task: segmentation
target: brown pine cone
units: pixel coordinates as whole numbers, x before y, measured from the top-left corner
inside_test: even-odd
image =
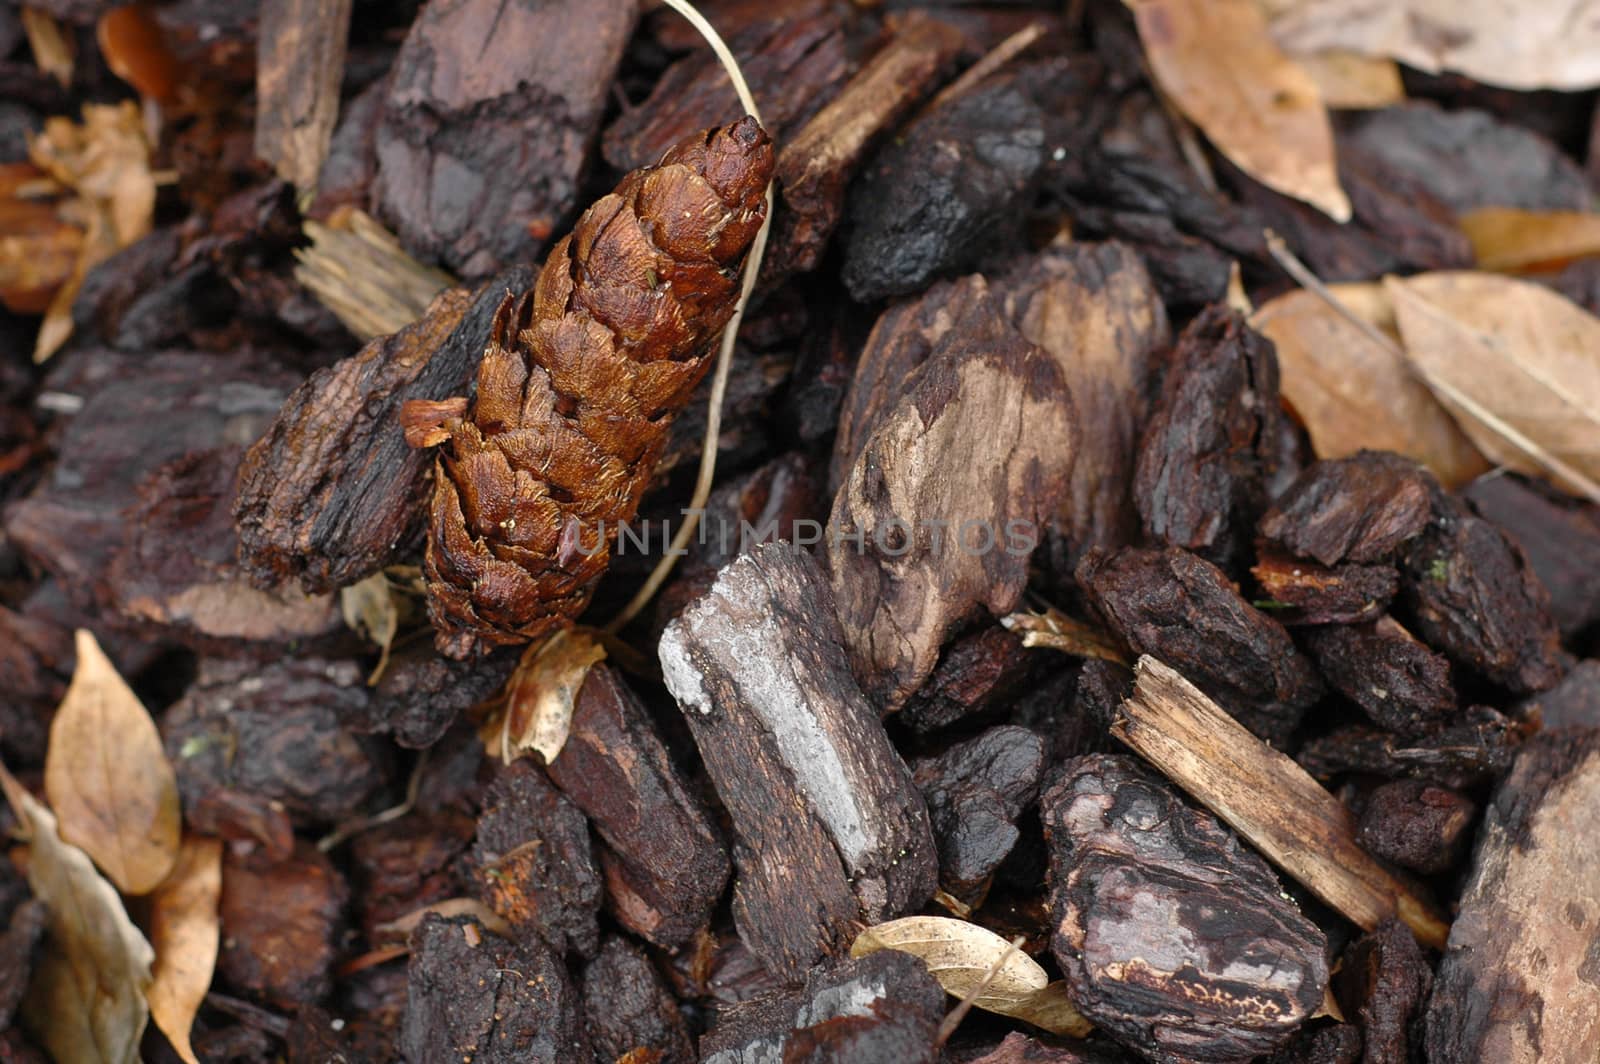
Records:
[[[697,135],[670,149],[658,165],[630,172],[615,189],[584,212],[571,234],[554,247],[531,292],[505,297],[479,371],[475,404],[465,398],[408,404],[403,414],[408,442],[420,447],[448,442],[439,455],[425,563],[430,610],[441,651],[458,659],[495,645],[528,642],[572,621],[587,605],[594,585],[607,567],[618,524],[632,519],[666,440],[668,425],[711,365],[714,342],[736,307],[740,265],[765,216],[764,193],[775,165],[771,141],[752,117]]]

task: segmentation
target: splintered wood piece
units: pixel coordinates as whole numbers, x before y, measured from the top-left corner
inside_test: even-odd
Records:
[[[305,286],[357,336],[366,341],[397,332],[423,316],[434,297],[454,283],[449,274],[417,262],[402,247],[395,236],[359,208],[336,211],[325,224],[309,218],[302,224],[310,245],[296,251],[295,279]]]
[[[278,174],[306,195],[313,191],[321,165],[327,154],[339,108],[340,93],[353,0],[267,0],[261,5],[258,41],[256,155],[273,163]]]
[[[1356,841],[1354,820],[1346,807],[1287,756],[1255,738],[1178,673],[1155,658],[1144,656],[1138,661],[1134,696],[1123,702],[1112,725],[1111,733],[1135,750],[1253,843],[1263,854],[1341,914],[1365,930],[1372,930],[1388,917],[1398,916],[1424,944],[1442,949],[1449,925],[1433,904],[1382,867]]]
[[[797,982],[817,959],[846,949],[859,919],[875,922],[912,912],[934,893],[938,861],[924,801],[849,669],[828,586],[812,557],[788,543],[761,545],[727,565],[710,591],[688,607],[661,637],[660,657],[666,685],[678,701],[738,837],[733,915],[742,938],[773,972]]]
[[[1590,1060],[1600,1036],[1600,983],[1595,972],[1600,951],[1600,903],[1593,888],[1600,879],[1600,849],[1595,844],[1595,810],[1600,807],[1600,730],[1574,729],[1542,735],[1526,744],[1490,803],[1460,908],[1435,984],[1427,1016],[1428,1059],[1520,1063]]]

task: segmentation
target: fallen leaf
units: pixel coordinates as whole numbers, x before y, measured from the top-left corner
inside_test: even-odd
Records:
[[[380,648],[381,658],[368,678],[369,685],[376,685],[387,667],[392,647],[404,616],[411,612],[411,604],[404,591],[392,582],[387,573],[381,571],[340,590],[340,609],[346,625]]]
[[[592,635],[581,629],[562,629],[543,643],[529,645],[508,683],[504,713],[485,724],[486,741],[495,736],[490,749],[508,763],[530,749],[542,754],[546,764],[554,760],[568,737],[575,701],[591,667],[606,657],[606,651]]]
[[[1380,284],[1330,285],[1330,289],[1344,306],[1394,340],[1382,345],[1311,291],[1295,290],[1265,303],[1251,319],[1251,324],[1275,343],[1280,367],[1280,389],[1306,428],[1318,458],[1343,458],[1365,448],[1395,451],[1426,464],[1447,487],[1456,488],[1491,468],[1430,389],[1417,378],[1401,353],[1389,300]]]
[[[1330,109],[1377,109],[1403,103],[1407,98],[1398,65],[1391,59],[1367,56],[1345,50],[1331,50],[1293,56],[1294,60],[1300,65],[1317,85],[1325,106]]]
[[[171,871],[180,847],[181,814],[175,776],[166,758],[155,722],[86,629],[76,632],[77,663],[71,683],[51,725],[45,768],[45,791],[59,818],[63,840],[83,849],[124,893],[140,896],[156,887]]]
[[[40,70],[56,79],[63,88],[70,88],[75,68],[75,37],[47,12],[35,6],[23,5],[20,12],[22,25],[36,63]]]
[[[1600,85],[1600,0],[1385,0],[1378,2],[1343,0],[1305,0],[1292,4],[1273,4],[1278,10],[1270,25],[1275,40],[1295,54],[1342,48],[1370,56],[1385,56],[1426,72],[1454,71],[1486,83],[1510,88],[1578,90]]]
[[[1466,212],[1458,218],[1458,224],[1471,242],[1478,266],[1486,270],[1511,272],[1560,269],[1574,260],[1600,254],[1600,214],[1574,211],[1533,211],[1503,207],[1486,207]]]
[[[1150,68],[1163,91],[1225,156],[1264,185],[1313,205],[1341,223],[1351,218],[1351,206],[1339,182],[1331,124],[1317,85],[1269,36],[1266,22],[1253,0],[1124,0],[1135,15]]]
[[[74,201],[62,199],[62,188],[31,163],[0,164],[0,302],[17,314],[43,314],[63,284],[71,277],[84,245],[84,228],[74,219]]]
[[[946,992],[964,1000],[988,980],[988,984],[972,1001],[974,1006],[999,1014],[1018,1018],[1055,1033],[1083,1037],[1092,1027],[1066,997],[1064,983],[1051,984],[1043,967],[991,930],[963,920],[933,916],[912,916],[880,923],[862,930],[852,945],[851,957],[860,957],[886,948],[908,953],[921,959]]]
[[[1492,459],[1518,471],[1547,475],[1560,486],[1600,502],[1600,321],[1562,296],[1542,286],[1496,274],[1476,272],[1438,272],[1404,279],[1387,277],[1384,285],[1393,303],[1406,355],[1475,444]]]
[[[150,9],[142,4],[132,3],[112,8],[101,15],[96,26],[96,38],[102,56],[110,70],[142,95],[161,102],[172,101],[183,69],[169,46],[162,26]]]
[[[212,981],[220,941],[221,841],[194,835],[184,840],[171,874],[151,895],[149,930],[154,953],[153,979],[146,993],[152,1018],[185,1064],[199,1064],[189,1040],[193,1022]]]
[[[138,1048],[149,1014],[144,992],[151,979],[152,947],[128,916],[115,889],[95,868],[87,853],[61,840],[55,816],[0,768],[0,782],[18,819],[29,835],[28,878],[33,894],[48,906],[46,939],[21,1008],[21,1016],[35,1038],[57,1061],[137,1064]]]

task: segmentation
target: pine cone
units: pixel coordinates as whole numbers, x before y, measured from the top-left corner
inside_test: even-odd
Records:
[[[658,165],[633,171],[582,215],[572,233],[554,247],[531,292],[505,297],[479,371],[475,404],[465,398],[408,404],[403,414],[408,442],[419,447],[441,444],[426,554],[429,608],[441,651],[459,659],[494,645],[528,642],[569,623],[587,606],[594,585],[607,567],[618,524],[632,519],[666,441],[668,425],[710,367],[713,345],[737,304],[740,265],[765,216],[764,193],[775,163],[771,141],[752,117],[691,137],[669,150]]]

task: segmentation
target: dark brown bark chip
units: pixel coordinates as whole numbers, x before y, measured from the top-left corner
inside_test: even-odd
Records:
[[[1258,561],[1250,570],[1262,597],[1254,603],[1285,626],[1359,623],[1377,619],[1397,594],[1399,586],[1398,570],[1392,565],[1365,565],[1343,564],[1330,568],[1286,554],[1268,544],[1258,546]]]
[[[1008,725],[992,728],[935,756],[913,763],[914,778],[927,802],[940,859],[941,885],[946,892],[971,905],[980,902],[990,878],[1020,837],[1015,820],[1036,796],[1039,780],[1047,761],[1044,741],[1030,729]]]
[[[973,1049],[947,1049],[944,1059],[948,1064],[1122,1064],[1133,1059],[1114,1045],[1098,1040],[1092,1043],[1064,1040],[1062,1044],[1048,1043],[1018,1031],[1011,1031],[996,1047]]]
[[[1454,867],[1465,854],[1478,806],[1463,794],[1414,779],[1383,784],[1368,796],[1359,821],[1358,836],[1363,847],[1384,860],[1419,873],[1440,874]]]
[[[1429,1061],[1494,1061],[1514,1064],[1591,1058],[1600,1036],[1600,907],[1591,886],[1600,879],[1600,853],[1588,830],[1600,805],[1600,730],[1570,730],[1533,739],[1521,749],[1513,769],[1496,790],[1486,812],[1467,881],[1428,1006],[1426,1047]]]
[[[363,720],[350,726],[374,733],[391,735],[400,746],[419,749],[430,747],[441,738],[462,713],[491,697],[501,689],[514,671],[521,655],[521,648],[504,648],[472,662],[462,662],[439,655],[430,641],[417,640],[395,650],[368,702]]]
[[[933,1041],[945,1009],[946,995],[921,961],[903,952],[885,950],[813,972],[802,989],[751,1001],[722,1015],[700,1042],[701,1064],[739,1064],[766,1060],[818,1064],[930,1064],[939,1057]]]
[[[372,340],[353,356],[317,372],[290,395],[267,432],[250,449],[241,468],[234,516],[240,536],[240,561],[257,586],[270,587],[296,578],[307,591],[327,592],[351,584],[400,558],[418,542],[431,487],[432,456],[407,446],[399,419],[400,408],[413,399],[440,400],[466,392],[488,341],[494,314],[507,291],[523,291],[532,283],[532,273],[518,266],[473,293],[455,288],[437,297],[423,318],[392,335]]]
[[[964,310],[933,343],[919,371],[908,381],[891,380],[899,394],[859,438],[863,443],[836,495],[829,521],[827,554],[845,642],[861,685],[884,713],[898,709],[932,672],[945,639],[986,612],[1000,617],[1017,607],[1027,581],[1029,560],[1066,498],[1080,433],[1066,378],[1053,358],[1024,339],[1003,316],[980,276],[958,282],[969,294],[951,299]]]
[[[643,950],[619,936],[606,938],[595,958],[584,967],[580,983],[585,1024],[595,1064],[612,1064],[620,1060],[674,1064],[695,1064],[696,1057],[679,1005]]]
[[[1416,639],[1392,618],[1384,617],[1368,624],[1319,626],[1305,630],[1301,641],[1322,675],[1333,688],[1360,706],[1375,723],[1400,735],[1415,737],[1433,733],[1453,714],[1458,705],[1448,662]]]
[[[1600,660],[1589,659],[1577,663],[1555,687],[1525,702],[1519,708],[1519,715],[1539,721],[1544,731],[1552,731],[1568,728],[1600,729]]]
[[[163,742],[176,773],[187,816],[194,827],[197,812],[226,791],[231,802],[243,798],[260,806],[279,805],[300,823],[313,825],[337,822],[357,815],[388,781],[391,760],[378,742],[346,731],[346,720],[361,712],[368,698],[363,670],[354,662],[302,657],[261,666],[235,660],[205,659],[194,684],[162,717]]]
[[[392,67],[384,114],[377,133],[378,174],[374,194],[381,213],[411,252],[469,278],[483,278],[513,263],[535,260],[577,201],[578,183],[635,15],[634,0],[449,0],[427,5],[412,26]]]
[[[598,851],[608,909],[623,926],[660,947],[678,947],[707,924],[730,874],[727,848],[709,812],[680,777],[649,714],[616,670],[601,664],[592,669],[579,692],[567,741],[548,769],[550,778],[588,818],[606,845]]]
[[[1348,458],[1317,462],[1300,475],[1264,515],[1259,526],[1260,534],[1296,555],[1332,567],[1344,562],[1371,563],[1391,560],[1403,544],[1423,532],[1431,513],[1432,476],[1414,461],[1388,452],[1362,451]]]
[[[1549,609],[1549,596],[1518,544],[1456,499],[1436,495],[1435,515],[1426,532],[1406,548],[1402,564],[1402,595],[1420,638],[1455,662],[1476,671],[1515,694],[1528,694],[1548,689],[1560,679],[1559,634]]]
[[[912,912],[932,895],[937,880],[937,857],[922,796],[848,669],[828,587],[812,557],[788,544],[761,545],[727,565],[712,588],[667,628],[659,647],[666,686],[677,699],[736,833],[733,915],[741,936],[774,972],[794,982],[820,957],[846,948],[860,919],[872,923]]]
[[[1415,778],[1454,788],[1465,788],[1493,779],[1508,768],[1524,735],[1524,727],[1489,707],[1475,706],[1465,709],[1455,721],[1431,735],[1409,738],[1366,725],[1346,726],[1303,744],[1295,759],[1312,775],[1325,781],[1344,773],[1370,774],[1390,778]]]
[[[1021,637],[996,624],[959,636],[947,643],[933,672],[898,713],[899,721],[919,732],[932,732],[966,719],[1006,709],[1047,675],[1051,663],[1046,655],[1023,647]]]
[[[1056,733],[1052,761],[1057,762],[1086,754],[1113,752],[1113,747],[1122,748],[1108,733],[1122,702],[1133,694],[1134,672],[1119,662],[1094,659],[1083,663],[1073,694],[1070,727],[1062,729]]]
[[[1225,567],[1241,560],[1267,499],[1267,483],[1277,464],[1279,373],[1273,343],[1249,327],[1237,313],[1219,304],[1205,309],[1182,333],[1141,443],[1135,472],[1134,497],[1146,537],[1155,543],[1185,548]]]
[[[465,876],[467,862],[463,860],[477,826],[471,818],[462,813],[412,814],[359,833],[350,842],[350,861],[356,892],[354,900],[361,928],[369,943],[377,944],[379,926],[399,919],[423,907],[471,892]]]
[[[1340,1023],[1313,1028],[1309,1025],[1303,1027],[1293,1040],[1269,1058],[1265,1058],[1262,1064],[1357,1064],[1362,1061],[1363,1042],[1360,1030],[1351,1024]]]
[[[287,1011],[325,998],[333,987],[333,967],[338,955],[342,917],[349,893],[344,879],[328,858],[307,843],[299,843],[291,857],[279,861],[264,851],[243,852],[233,847],[225,848],[220,903],[221,943],[216,972],[224,985]]]
[[[1348,946],[1342,957],[1341,969],[1335,978],[1335,989],[1343,1007],[1361,1030],[1364,1064],[1383,1064],[1421,1059],[1422,1048],[1422,1017],[1433,975],[1431,966],[1409,929],[1393,918]]]
[[[468,917],[448,919],[429,913],[412,935],[408,1000],[400,1042],[401,1055],[409,1062],[453,1062],[470,1060],[474,1064],[571,1064],[591,1058],[576,992],[558,955],[537,940],[516,945],[490,932]]]
[[[1183,550],[1170,547],[1159,550],[1128,548],[1112,554],[1092,551],[1078,567],[1077,581],[1117,635],[1137,653],[1153,655],[1182,673],[1249,729],[1268,742],[1281,746],[1292,735],[1305,709],[1320,699],[1324,689],[1310,661],[1298,651],[1284,628],[1245,601],[1219,568]]]
[[[0,936],[0,1029],[9,1028],[28,987],[33,970],[36,950],[44,937],[49,910],[42,900],[28,898],[11,911],[6,929]]]
[[[1188,805],[1171,787],[1130,757],[1094,755],[1068,761],[1040,800],[1050,856],[1050,911],[1055,925],[1051,945],[1076,1004],[1086,1017],[1129,1047],[1152,1061],[1245,1061],[1281,1046],[1322,1003],[1328,979],[1325,935],[1298,911],[1269,867],[1208,813]]]
[[[1541,483],[1504,473],[1482,476],[1461,493],[1480,515],[1504,531],[1522,547],[1538,580],[1549,591],[1551,613],[1564,636],[1573,636],[1600,619],[1600,506],[1571,498]]]
[[[543,770],[525,758],[504,766],[485,794],[472,856],[477,894],[512,927],[523,947],[540,940],[562,956],[570,950],[592,957],[599,944],[598,912],[602,894],[602,882],[594,860],[587,821],[581,812],[548,781]]]

